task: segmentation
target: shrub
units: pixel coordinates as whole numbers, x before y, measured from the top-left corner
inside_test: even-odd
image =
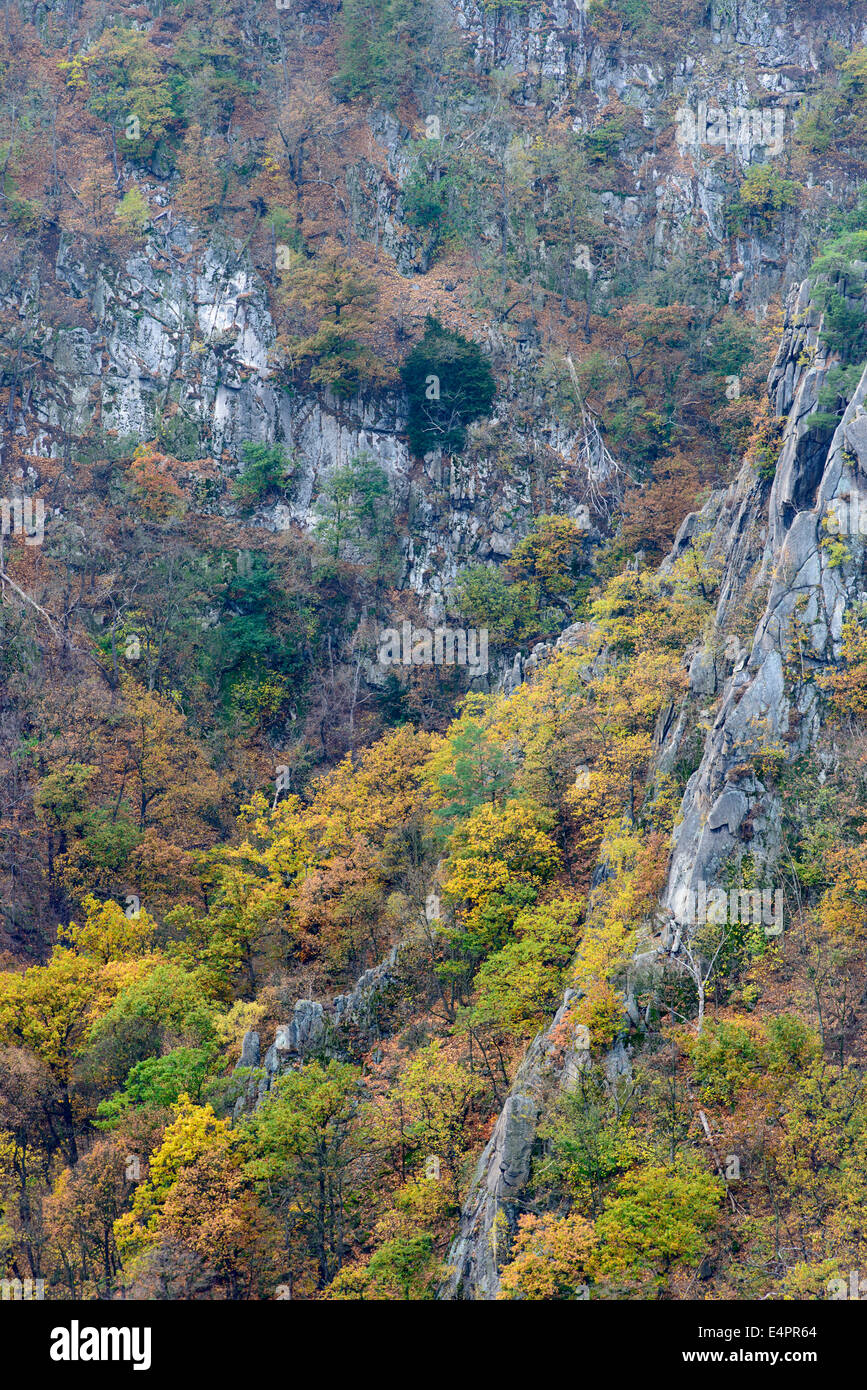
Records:
[[[835,428],[859,384],[863,368],[859,363],[846,366],[836,366],[829,371],[818,397],[819,412],[834,420]]]
[[[479,564],[462,570],[457,577],[452,594],[452,600],[463,617],[476,626],[488,628],[493,641],[507,642],[520,640],[524,626],[521,600],[522,596],[516,585],[510,584],[500,568]]]
[[[401,370],[401,378],[409,398],[408,435],[412,452],[419,456],[438,447],[449,454],[460,451],[466,440],[466,425],[489,414],[496,388],[489,364],[481,348],[458,333],[443,327],[435,317],[427,315],[423,337],[410,352]]]
[[[615,156],[624,136],[624,123],[620,117],[605,119],[598,127],[584,135],[584,145],[589,160],[594,163],[604,163],[609,161]]]
[[[294,470],[294,463],[282,445],[274,444],[254,443],[247,441],[242,446],[242,458],[246,466],[232,486],[233,498],[246,510],[250,510],[271,491],[283,491]]]
[[[815,279],[812,296],[823,312],[822,341],[832,351],[839,354],[844,365],[860,362],[867,353],[867,316],[863,302],[865,287],[864,263],[867,258],[867,229],[847,232],[826,245],[811,267],[811,274]],[[828,387],[834,385],[829,378]]]
[[[390,483],[386,473],[371,454],[363,452],[330,476],[316,505],[318,519],[315,528],[317,536],[327,547],[333,558],[338,558],[342,542],[371,544],[382,559],[382,549],[390,528]]]
[[[423,70],[437,39],[442,34],[446,23],[441,6],[428,0],[344,0],[342,11],[342,32],[340,46],[340,67],[334,83],[338,94],[343,99],[361,97],[391,107],[396,104],[402,93]]]
[[[729,222],[732,230],[738,233],[742,232],[747,224],[751,224],[762,232],[770,232],[783,209],[798,207],[800,186],[796,181],[784,178],[772,165],[764,164],[753,166],[749,169],[729,210]]]
[[[148,205],[137,185],[133,184],[121,200],[116,209],[114,215],[115,220],[124,232],[132,236],[140,237],[149,223],[149,210]]]

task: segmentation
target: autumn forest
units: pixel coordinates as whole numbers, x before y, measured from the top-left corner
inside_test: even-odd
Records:
[[[492,1302],[813,1303],[867,1294],[867,851],[867,5],[849,0],[243,0],[4,0],[0,44],[0,1302]]]

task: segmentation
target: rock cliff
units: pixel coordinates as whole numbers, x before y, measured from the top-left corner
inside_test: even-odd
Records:
[[[823,545],[828,523],[867,487],[867,369],[830,441],[818,446],[810,420],[830,364],[820,341],[821,316],[811,303],[808,281],[790,294],[780,348],[768,381],[769,405],[785,421],[773,484],[769,488],[748,461],[728,491],[715,493],[702,510],[685,518],[662,574],[689,543],[701,538],[706,558],[720,563],[722,577],[713,633],[699,650],[685,655],[692,686],[657,755],[658,768],[668,767],[699,704],[712,702],[712,717],[699,766],[687,784],[674,837],[668,879],[657,920],[649,926],[624,987],[624,1031],[603,1062],[610,1086],[629,1065],[628,1030],[642,1021],[634,1001],[633,982],[663,968],[667,957],[680,951],[687,927],[689,895],[719,882],[723,868],[749,850],[770,882],[778,848],[779,804],[752,770],[751,758],[765,749],[793,759],[814,741],[822,712],[815,677],[839,655],[843,616],[849,606],[867,598],[864,534],[847,534],[844,559]],[[477,1169],[448,1262],[452,1271],[440,1294],[446,1298],[493,1298],[498,1290],[497,1244],[503,1247],[518,1218],[520,1194],[529,1176],[539,1112],[556,1087],[567,1086],[583,1055],[555,1040],[569,1001],[568,995],[553,1023],[532,1042]],[[756,608],[760,615],[753,631],[740,635]],[[798,674],[786,668],[794,649]]]

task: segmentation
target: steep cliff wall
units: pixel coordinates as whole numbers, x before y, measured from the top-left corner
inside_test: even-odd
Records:
[[[571,1191],[529,1186],[547,1122],[566,1088],[597,1065],[613,1093],[667,1032],[654,1007],[688,954],[692,896],[747,869],[775,881],[785,805],[777,770],[806,752],[836,771],[817,679],[840,657],[844,618],[867,594],[862,531],[830,544],[829,511],[861,491],[867,466],[867,375],[852,392],[864,334],[851,332],[844,416],[835,431],[815,424],[832,367],[806,277],[820,242],[867,219],[856,207],[867,148],[844,106],[867,106],[867,14],[853,0],[612,0],[365,2],[353,12],[378,27],[371,72],[352,70],[350,0],[222,8],[211,34],[172,6],[128,14],[20,0],[0,25],[0,70],[31,53],[40,76],[8,91],[0,139],[0,493],[47,495],[46,545],[29,536],[0,537],[0,980],[11,999],[59,938],[108,967],[162,955],[219,1019],[219,1048],[170,1016],[128,1055],[122,1029],[76,1059],[65,1115],[49,1095],[42,1196],[89,1154],[101,1099],[132,1116],[131,1065],[167,1062],[165,1101],[212,1094],[222,1119],[252,1130],[310,1061],[351,1061],[352,1110],[441,1062],[466,1093],[449,1117],[449,1184],[412,1227],[401,1204],[442,1137],[419,1124],[395,1162],[359,1127],[362,1220],[328,1257],[283,1252],[311,1297],[344,1272],[358,1297],[373,1297],[395,1233],[422,1233],[424,1297],[436,1285],[468,1165],[475,1168],[440,1296],[493,1299],[522,1212],[563,1210]],[[661,883],[674,795],[680,800],[664,889],[630,918],[595,1057],[575,1025],[597,958],[518,1061],[524,1042],[551,1014],[616,881],[608,834],[619,818]],[[421,613],[441,623],[460,570],[485,563],[462,618],[492,627],[492,670],[473,685],[520,698],[457,705],[469,678],[458,671],[389,669],[375,654],[377,626]],[[450,452],[409,448],[412,396],[401,388],[401,366],[427,336],[430,315],[497,386]],[[366,452],[385,470],[388,496],[355,493],[356,527],[318,526],[336,471]],[[512,828],[538,816],[539,872],[508,864]],[[16,1130],[22,1086],[0,1067],[0,1129]],[[284,445],[282,455],[236,490],[249,444]],[[146,148],[124,134],[132,101],[155,126]],[[418,896],[433,882],[448,904],[444,922],[422,915]],[[58,1241],[21,1225],[30,1264]],[[575,651],[606,630],[611,644],[583,669]],[[763,399],[770,341],[785,305],[785,327]],[[749,441],[770,440],[762,461],[737,463]],[[465,871],[477,839],[495,869]],[[563,659],[574,689],[544,684]],[[55,1249],[53,1283],[77,1287]],[[89,1285],[102,1298],[124,1260]],[[755,1287],[741,1269],[722,1297]],[[495,574],[542,517],[532,543]],[[683,581],[686,560],[714,578]],[[0,1040],[19,1048],[17,1017]]]
[[[557,111],[578,98],[577,129],[591,127],[598,111],[618,102],[638,113],[645,131],[653,132],[652,151],[624,155],[630,174],[603,195],[612,231],[626,241],[649,234],[661,256],[689,246],[698,227],[721,256],[720,285],[733,301],[742,295],[750,306],[762,313],[771,297],[804,273],[809,252],[809,219],[787,218],[775,233],[730,237],[724,213],[731,172],[754,163],[779,162],[791,148],[798,119],[811,106],[823,53],[834,43],[848,50],[867,39],[867,20],[859,8],[831,1],[805,7],[790,0],[771,6],[755,0],[714,0],[708,8],[697,4],[688,30],[676,45],[623,23],[603,43],[589,20],[586,0],[563,0],[518,11],[489,8],[469,0],[455,0],[458,21],[474,47],[476,68],[509,69],[518,76],[520,96],[528,105]],[[808,211],[818,211],[856,184],[840,175],[811,190]]]
[[[815,677],[839,656],[843,616],[849,606],[867,598],[864,534],[847,534],[844,559],[822,544],[829,522],[866,489],[867,469],[867,369],[830,443],[818,447],[810,422],[829,363],[819,337],[821,319],[805,282],[790,294],[782,343],[767,384],[770,404],[785,420],[775,478],[769,491],[749,462],[727,492],[713,494],[702,511],[685,519],[662,573],[693,539],[705,536],[706,556],[724,566],[712,639],[688,656],[691,689],[658,754],[658,768],[668,767],[702,703],[712,705],[701,763],[688,782],[674,836],[667,884],[656,921],[649,924],[624,989],[624,1036],[603,1061],[610,1084],[629,1064],[625,1027],[642,1023],[632,990],[634,980],[664,968],[666,958],[681,951],[688,930],[690,894],[719,883],[724,868],[749,852],[760,868],[761,882],[770,882],[779,846],[780,804],[752,769],[754,755],[770,748],[792,760],[813,742],[822,717]],[[499,1288],[495,1248],[516,1225],[520,1192],[529,1177],[537,1117],[546,1097],[573,1077],[577,1053],[554,1044],[569,996],[555,1020],[531,1045],[477,1169],[448,1262],[452,1270],[441,1297],[491,1298]],[[760,617],[753,631],[741,634],[757,604]],[[786,668],[793,649],[797,654],[798,675]]]
[[[431,454],[422,463],[412,460],[406,440],[405,402],[398,392],[338,400],[326,392],[302,394],[286,389],[272,363],[276,332],[265,283],[252,267],[243,246],[225,238],[207,239],[166,210],[163,229],[156,223],[142,251],[112,270],[98,254],[66,239],[59,243],[56,282],[77,301],[81,321],[76,327],[45,327],[39,305],[52,282],[7,283],[2,297],[39,346],[40,366],[12,424],[32,457],[52,457],[103,432],[109,437],[133,442],[157,437],[181,460],[211,459],[225,475],[237,471],[242,443],[283,442],[297,460],[290,498],[258,509],[251,522],[273,533],[295,525],[310,530],[316,519],[315,503],[329,474],[362,452],[370,453],[389,475],[394,505],[403,527],[403,568],[398,582],[423,600],[433,620],[443,618],[445,597],[461,565],[508,556],[541,504],[532,458],[540,450],[548,456],[547,473],[574,472],[581,436],[557,422],[539,419],[531,431],[511,423],[520,382],[500,405],[501,418],[472,433],[469,449],[460,457]],[[578,497],[554,480],[542,502],[543,509],[574,512]],[[498,441],[508,433],[517,462],[512,470],[503,470]],[[596,476],[592,485],[605,487],[608,479]],[[166,202],[154,188],[155,202]]]

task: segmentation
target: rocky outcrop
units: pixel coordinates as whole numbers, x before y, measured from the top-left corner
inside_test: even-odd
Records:
[[[589,622],[578,622],[571,625],[562,631],[553,643],[545,642],[536,643],[527,656],[518,650],[510,660],[506,660],[495,683],[496,689],[502,693],[509,694],[525,681],[531,680],[540,667],[554,652],[579,645],[586,645],[595,625]]]
[[[599,15],[589,14],[586,0],[557,0],[524,8],[490,6],[479,0],[451,0],[457,22],[473,49],[475,66],[480,71],[511,70],[519,86],[515,98],[532,107],[569,111],[576,130],[591,129],[614,97],[640,116],[648,139],[624,154],[632,176],[603,195],[606,218],[627,244],[637,234],[650,240],[664,260],[677,248],[691,254],[696,227],[701,227],[722,258],[720,289],[764,312],[771,298],[807,270],[810,238],[797,217],[784,218],[778,229],[729,240],[724,205],[731,193],[731,169],[769,161],[786,162],[801,109],[810,100],[828,47],[839,44],[847,50],[867,41],[867,21],[862,11],[827,0],[805,8],[794,0],[712,0],[703,21],[692,29],[689,43],[673,53],[659,38],[657,22],[637,31],[623,22],[618,39],[612,22],[606,28],[606,43],[599,40]],[[842,191],[837,185],[811,187],[807,205],[819,210]],[[572,114],[578,91],[579,113]]]
[[[526,77],[525,96],[531,100],[538,95],[539,80],[560,81],[568,77],[587,77],[595,92],[607,101],[612,86],[619,97],[629,91],[630,62],[634,84],[647,89],[659,75],[642,51],[647,46],[647,31],[637,43],[628,25],[621,26],[621,40],[607,52],[593,37],[593,27],[588,22],[588,0],[551,0],[544,6],[534,5],[524,8],[490,7],[477,0],[451,0],[459,26],[474,40],[476,66],[488,64],[510,69]],[[817,70],[820,44],[831,39],[849,48],[865,40],[867,20],[855,7],[820,1],[806,8],[792,0],[779,0],[771,5],[764,0],[710,0],[704,34],[693,33],[693,42],[683,56],[684,71],[690,71],[701,54],[700,40],[705,34],[707,47],[727,54],[737,45],[750,50],[765,71],[765,86],[771,86],[776,78],[792,80],[798,71],[806,74]]]
[[[292,481],[283,500],[262,505],[248,521],[274,534],[295,527],[310,531],[318,521],[317,501],[331,473],[361,453],[371,454],[387,474],[402,547],[397,587],[411,592],[435,623],[444,619],[448,592],[461,566],[505,559],[528,529],[538,508],[534,490],[539,455],[546,455],[552,475],[570,479],[569,489],[552,482],[549,510],[575,513],[581,437],[558,421],[539,418],[532,431],[511,424],[512,405],[525,388],[520,372],[500,403],[500,417],[471,428],[468,447],[461,456],[412,458],[405,438],[406,403],[399,391],[385,391],[338,401],[325,390],[307,392],[286,390],[275,365],[276,328],[269,308],[269,290],[241,244],[215,234],[209,240],[172,212],[158,186],[142,185],[153,207],[164,207],[139,250],[114,267],[84,242],[60,238],[54,278],[78,307],[75,326],[47,328],[40,317],[40,297],[52,288],[49,284],[0,282],[0,303],[24,324],[39,348],[40,364],[13,426],[34,458],[57,456],[70,443],[104,435],[131,450],[142,440],[154,439],[195,474],[198,459],[228,476],[238,472],[243,443],[283,443],[293,456]],[[487,345],[503,359],[516,348],[499,336]],[[220,498],[196,504],[233,514],[233,503]],[[504,469],[501,450],[507,439],[513,464]],[[593,477],[587,489],[606,489],[609,479]],[[0,448],[8,422],[0,421]]]
[[[864,534],[847,534],[844,556],[823,546],[823,522],[846,501],[867,491],[867,368],[830,443],[818,446],[809,419],[829,365],[820,342],[820,322],[804,283],[790,295],[783,340],[767,384],[771,406],[786,416],[779,459],[770,493],[748,462],[728,491],[714,493],[701,511],[687,517],[662,568],[663,577],[689,544],[701,544],[707,559],[720,562],[722,574],[714,633],[709,644],[693,654],[689,664],[691,690],[680,711],[668,710],[656,762],[661,771],[670,765],[695,722],[697,698],[715,698],[701,761],[685,788],[661,911],[633,960],[624,991],[624,1034],[604,1061],[609,1077],[629,1066],[626,1020],[635,1028],[644,1022],[634,1000],[633,981],[662,971],[667,954],[678,951],[689,920],[689,895],[716,882],[723,868],[748,850],[770,880],[778,844],[779,807],[752,767],[755,754],[771,748],[792,759],[812,743],[822,717],[815,676],[839,655],[843,616],[850,604],[867,600]],[[553,1024],[532,1042],[475,1173],[448,1260],[451,1272],[440,1293],[444,1298],[493,1298],[499,1283],[495,1246],[514,1225],[519,1194],[529,1175],[537,1119],[547,1093],[568,1082],[575,1062],[574,1041],[560,1063],[550,1046],[568,1011],[568,995]],[[785,670],[796,617],[800,642],[797,680]],[[744,630],[754,608],[759,619]]]
[[[809,419],[829,365],[820,346],[818,316],[810,308],[806,283],[791,296],[786,333],[768,383],[771,403],[789,415],[765,518],[759,511],[760,494],[748,466],[740,476],[730,504],[719,509],[709,550],[726,558],[716,621],[716,634],[731,633],[750,598],[768,592],[759,621],[729,675],[719,683],[718,704],[700,765],[686,786],[664,904],[675,922],[683,922],[686,898],[700,882],[713,883],[722,865],[748,851],[770,873],[778,846],[778,808],[774,798],[756,777],[743,771],[762,748],[776,748],[793,758],[812,744],[821,718],[815,675],[838,655],[844,613],[849,605],[866,597],[863,561],[865,538],[856,534],[846,537],[845,558],[823,546],[823,524],[832,514],[833,504],[863,491],[867,472],[867,371],[862,379],[829,446],[818,441]],[[800,640],[798,680],[788,680],[784,664],[793,639],[792,625],[797,615]]]
[[[273,1043],[262,1058],[259,1034],[253,1030],[245,1034],[237,1069],[251,1069],[251,1074],[234,1107],[235,1118],[261,1104],[276,1079],[303,1060],[317,1055],[340,1057],[366,1049],[382,1036],[382,1009],[385,995],[398,979],[399,947],[395,946],[386,959],[362,974],[351,990],[325,1003],[308,999],[296,1001],[291,1021],[277,1027]]]
[[[534,1039],[520,1066],[487,1145],[480,1158],[462,1212],[460,1230],[447,1256],[448,1275],[438,1295],[443,1299],[494,1298],[499,1284],[500,1257],[508,1248],[519,1214],[517,1202],[529,1176],[538,1118],[547,1097],[586,1060],[587,1052],[563,1043],[562,1034],[575,993],[569,990],[551,1025]]]

